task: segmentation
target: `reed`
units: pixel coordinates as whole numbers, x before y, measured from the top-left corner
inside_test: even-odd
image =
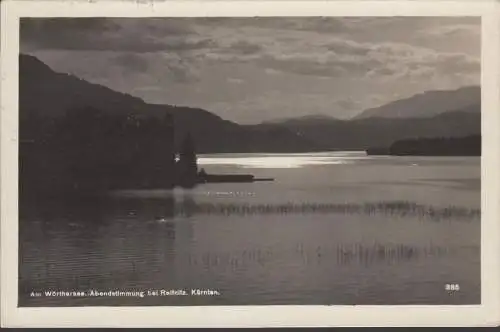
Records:
[[[252,266],[274,266],[288,262],[294,262],[312,267],[321,265],[328,266],[361,265],[360,266],[404,264],[406,262],[430,259],[457,253],[451,248],[430,243],[426,245],[416,245],[401,243],[367,243],[355,242],[346,244],[342,243],[313,246],[300,243],[292,247],[264,248],[246,248],[239,251],[223,252],[206,252],[200,255],[191,252],[186,260],[190,266],[197,266],[204,269],[231,269],[235,270]],[[462,250],[477,252],[477,248],[462,248]]]
[[[381,202],[357,204],[353,203],[295,203],[291,202],[287,203],[276,204],[224,203],[198,203],[189,207],[189,211],[186,211],[186,207],[181,205],[176,208],[176,215],[190,215],[194,214],[219,215],[231,216],[232,215],[245,216],[275,214],[283,215],[290,214],[349,214],[372,215],[388,215],[394,217],[415,217],[423,219],[440,220],[464,220],[469,221],[480,218],[481,214],[481,209],[468,208],[456,206],[438,207],[414,203],[406,201],[390,201],[388,202]]]

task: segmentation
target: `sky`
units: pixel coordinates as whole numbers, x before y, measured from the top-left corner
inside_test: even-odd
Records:
[[[151,103],[197,107],[205,109],[225,119],[244,124],[255,123],[277,119],[314,115],[326,115],[338,118],[350,118],[367,109],[429,90],[450,89],[480,84],[480,17],[273,17],[213,18],[22,18],[20,51],[37,57],[56,71],[70,73],[91,82],[105,85],[115,90],[131,94]]]

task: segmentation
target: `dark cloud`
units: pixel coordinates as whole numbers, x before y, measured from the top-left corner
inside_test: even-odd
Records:
[[[133,18],[126,19],[138,28],[140,26],[141,29],[145,29],[147,33],[158,34],[158,35],[167,36],[191,35],[196,34],[195,30],[192,27],[195,21],[195,18],[149,18],[145,19]]]
[[[118,26],[108,19],[100,18],[20,18],[20,35],[21,49],[27,50],[40,49],[80,49],[80,44],[87,45],[85,44],[100,43],[102,34],[106,34],[109,31],[115,31],[120,30]]]
[[[59,34],[64,32],[79,33],[96,32],[106,30],[115,30],[119,28],[119,25],[112,20],[107,18],[96,17],[90,18],[75,18],[71,17],[61,18],[47,18],[21,17],[20,22],[21,32],[25,32],[27,34],[23,38],[29,38],[33,33],[46,34]]]
[[[213,40],[208,38],[209,39],[199,38],[189,38],[179,37],[181,38],[170,39],[166,38],[159,43],[161,46],[161,50],[168,51],[178,52],[195,50],[208,49],[217,47],[217,43]]]
[[[371,47],[349,40],[337,39],[330,41],[323,45],[327,48],[327,49],[339,54],[358,55],[364,56],[368,54],[372,49]]]
[[[196,24],[209,27],[218,27],[223,26],[231,29],[248,28],[246,27],[271,30],[288,30],[326,32],[340,32],[347,31],[350,27],[345,23],[345,18],[327,17],[250,17],[208,17],[204,18],[196,18]]]
[[[23,18],[20,25],[21,43],[21,49],[27,51],[44,49],[61,50],[85,50],[137,52],[182,51],[208,47],[212,45],[213,41],[198,37],[193,29],[181,19],[150,18],[146,19],[128,18],[111,19],[107,18]]]
[[[250,42],[244,40],[240,40],[231,44],[229,48],[232,53],[246,55],[251,54],[255,54],[261,51],[262,50],[262,46],[254,43],[250,43]]]
[[[378,67],[380,68],[375,68],[369,71],[368,70],[367,76],[375,77],[386,76],[392,76],[398,74],[399,71],[395,68],[385,67]]]
[[[314,17],[308,19],[294,18],[286,19],[282,24],[280,21],[282,29],[302,30],[307,31],[311,31],[331,33],[339,33],[346,32],[351,28],[347,21],[343,18],[321,17]]]
[[[263,67],[284,72],[287,72],[302,75],[322,77],[341,77],[347,73],[346,69],[342,66],[331,63],[324,63],[315,61],[310,59],[306,59],[292,56],[293,57],[265,57],[258,62]]]

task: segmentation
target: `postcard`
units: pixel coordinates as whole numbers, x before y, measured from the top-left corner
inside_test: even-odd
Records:
[[[169,2],[91,1],[7,1],[2,3],[2,164],[2,279],[2,322],[6,327],[355,326],[497,326],[500,319],[498,196],[499,136],[499,4],[494,1],[297,1]]]

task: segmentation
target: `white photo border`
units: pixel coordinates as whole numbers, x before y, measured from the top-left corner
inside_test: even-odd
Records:
[[[500,272],[498,254],[500,250],[499,204],[500,118],[499,113],[500,3],[494,0],[444,1],[226,1],[128,1],[124,0],[106,1],[97,0],[81,1],[24,1],[6,0],[1,3],[1,171],[1,315],[2,327],[199,327],[358,326],[487,326],[498,325],[500,320]],[[481,305],[440,305],[322,306],[207,306],[179,307],[112,307],[18,308],[18,204],[18,83],[19,17],[151,17],[188,17],[207,16],[230,17],[265,16],[481,16],[482,25],[481,52],[482,136],[481,178],[481,300]]]

